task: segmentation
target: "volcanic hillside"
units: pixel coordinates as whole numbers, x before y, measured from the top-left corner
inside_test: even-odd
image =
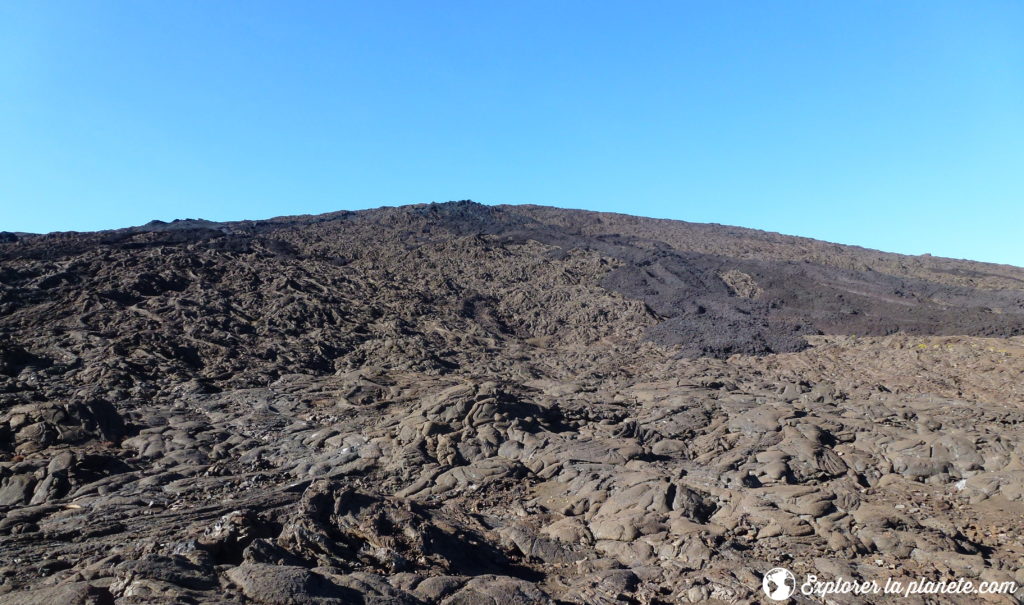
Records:
[[[486,206],[467,201],[228,223],[185,220],[96,233],[0,234],[0,594],[0,603],[673,603],[756,598],[762,572],[777,565],[846,578],[963,576],[1024,582],[1020,543],[1024,466],[1019,456],[1024,418],[1024,268],[899,255],[738,228],[532,206]]]

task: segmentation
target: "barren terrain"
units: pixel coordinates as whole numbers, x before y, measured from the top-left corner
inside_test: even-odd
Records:
[[[761,574],[775,566],[826,577],[1024,581],[1024,269],[931,257],[910,257],[743,229],[539,207],[458,202],[231,223],[185,220],[114,231],[0,236],[0,603],[464,604],[761,602]],[[945,596],[933,602],[978,602],[979,596]],[[873,601],[836,595],[828,603]]]

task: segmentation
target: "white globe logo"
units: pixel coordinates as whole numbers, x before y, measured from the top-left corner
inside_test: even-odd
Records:
[[[796,581],[794,575],[788,570],[784,568],[775,568],[768,571],[763,577],[762,586],[764,592],[770,599],[779,601],[787,599],[795,592],[796,586]]]

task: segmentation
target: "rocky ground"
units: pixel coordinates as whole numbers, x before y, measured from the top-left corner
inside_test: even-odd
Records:
[[[772,568],[863,580],[964,578],[1024,583],[1024,407],[1024,269],[941,259],[899,256],[738,229],[532,207],[486,207],[466,202],[228,224],[188,221],[92,234],[7,235],[0,252],[0,603],[256,603],[459,604],[760,602],[762,573]],[[835,596],[828,603],[872,601]],[[988,599],[1010,603],[1024,593]]]

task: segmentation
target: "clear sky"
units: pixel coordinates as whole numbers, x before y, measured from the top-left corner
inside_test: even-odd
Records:
[[[92,230],[186,217],[229,220],[469,198],[484,203],[533,203],[745,226],[912,254],[924,253],[1024,265],[1024,4],[1018,0],[772,1],[571,2],[567,0],[363,2],[0,1],[0,231]]]

